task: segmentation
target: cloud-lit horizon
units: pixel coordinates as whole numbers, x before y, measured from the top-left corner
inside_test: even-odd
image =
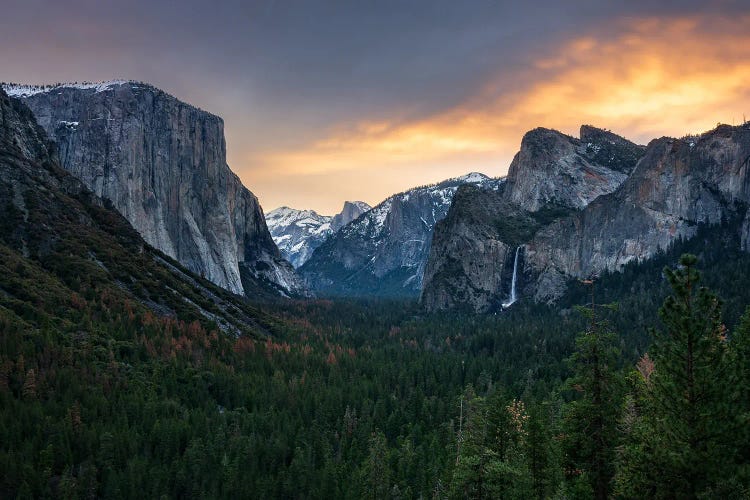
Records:
[[[614,6],[583,0],[572,6],[539,1],[536,7],[520,7],[489,0],[466,2],[385,2],[356,4],[352,2],[225,2],[212,10],[198,3],[172,9],[167,2],[137,3],[120,12],[106,2],[80,0],[63,8],[54,3],[35,0],[10,7],[0,26],[0,56],[4,62],[0,80],[33,83],[130,78],[148,82],[224,118],[229,165],[260,200],[266,211],[284,205],[334,214],[346,200],[362,200],[374,205],[397,191],[478,170],[492,176],[504,175],[525,131],[542,125],[576,136],[581,123],[606,128],[642,144],[662,135],[680,136],[709,130],[719,123],[741,123],[750,111],[750,34],[750,17],[739,2],[666,2],[658,6],[636,1]]]

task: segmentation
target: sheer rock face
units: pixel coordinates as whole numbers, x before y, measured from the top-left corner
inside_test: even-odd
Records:
[[[266,214],[266,221],[272,237],[281,252],[282,256],[298,268],[308,260],[315,249],[319,246],[330,236],[371,208],[367,203],[359,201],[352,202],[346,201],[341,212],[334,216],[321,215],[313,210],[299,210],[286,207],[280,207]]]
[[[633,167],[626,161],[613,161],[620,148],[630,150],[637,160],[640,155],[640,147],[610,133],[584,125],[581,134],[584,139],[580,140],[553,130],[539,128],[526,133],[522,141],[520,150],[514,158],[509,168],[506,200],[528,211],[537,211],[552,204],[575,209],[582,209],[597,197],[611,192],[618,188],[627,177],[627,171]]]
[[[522,188],[531,201],[507,190],[519,189],[510,179],[503,194],[467,190],[459,193],[447,218],[436,230],[422,297],[427,309],[444,309],[461,306],[480,311],[493,308],[508,294],[508,261],[512,259],[510,248],[519,245],[523,248],[519,288],[521,295],[540,301],[552,301],[562,294],[569,279],[592,277],[604,271],[616,271],[629,261],[647,259],[679,237],[689,238],[694,235],[698,224],[716,224],[726,220],[737,221],[743,247],[747,252],[750,239],[750,216],[745,209],[750,202],[750,127],[721,126],[698,137],[681,139],[663,138],[652,141],[634,168],[630,167],[635,149],[626,144],[606,139],[616,154],[607,154],[611,160],[609,166],[630,175],[613,192],[600,195],[581,208],[571,201],[586,199],[586,194],[565,193],[543,181],[541,187]],[[562,156],[563,172],[570,166],[567,145],[559,146],[559,140],[547,141],[553,155],[541,152],[536,156],[551,159],[546,165],[554,165],[554,154]],[[506,243],[503,266],[494,262],[500,255],[482,249],[488,245],[499,246],[499,242]],[[538,163],[517,164],[516,178],[525,178],[524,172]],[[496,274],[495,280],[469,269],[467,263]],[[567,186],[590,192],[585,182]],[[590,142],[591,132],[583,127],[582,141]],[[478,249],[461,253],[454,250],[463,242],[464,248]],[[589,172],[588,167],[581,161],[577,167],[580,172]],[[559,207],[566,204],[570,211],[560,211]]]
[[[508,210],[508,205],[503,199],[503,186],[499,190],[485,189],[466,185],[458,190],[446,218],[436,224],[432,244],[424,275],[424,285],[420,299],[429,309],[466,309],[482,311],[498,306],[503,297],[502,288],[504,283],[508,283],[513,270],[507,265],[515,251],[512,243],[501,240],[496,219]]]
[[[190,273],[187,269],[146,243],[121,214],[107,201],[95,195],[80,181],[60,166],[56,145],[37,123],[31,110],[18,99],[11,98],[0,88],[0,252],[14,260],[14,254],[21,258],[18,266],[4,266],[2,279],[6,285],[0,292],[9,304],[33,303],[52,314],[57,299],[95,289],[106,294],[110,305],[131,307],[140,304],[160,316],[184,319],[202,317],[230,335],[256,336],[267,333],[258,320],[260,315],[242,299]],[[40,293],[37,276],[46,277],[45,286],[52,284],[54,288]],[[27,266],[35,267],[34,280],[28,280]],[[198,303],[207,298],[211,305]],[[70,279],[84,274],[86,279]]]
[[[347,225],[317,248],[310,259],[299,270],[313,291],[326,295],[379,296],[418,296],[421,286],[435,223],[445,217],[457,188],[465,184],[486,185],[496,188],[504,182],[476,173],[429,186],[417,188],[392,196]]]
[[[559,273],[541,276],[534,264],[536,256],[530,243],[542,229],[558,220],[563,220],[584,209],[594,200],[617,190],[627,178],[646,149],[609,132],[589,126],[582,126],[579,140],[553,130],[538,128],[525,134],[519,151],[512,161],[505,186],[501,190],[463,189],[457,194],[447,218],[437,225],[426,269],[421,301],[430,310],[461,308],[482,311],[498,308],[509,298],[514,257],[517,247],[524,246],[519,255],[519,275],[517,288],[521,297],[536,292],[536,276],[544,289],[556,296],[563,290],[564,280],[559,279]]]
[[[336,232],[356,219],[364,213],[373,208],[364,202],[360,201],[349,202],[351,201],[345,201],[342,211],[334,216],[331,221],[331,228],[333,232]]]
[[[35,115],[38,122],[57,143],[62,166],[78,178],[98,196],[111,200],[114,206],[151,245],[217,284],[237,294],[254,295],[256,285],[273,289],[283,294],[299,294],[305,290],[290,264],[283,260],[269,233],[258,200],[226,165],[226,151],[221,118],[184,103],[152,86],[133,82],[118,81],[101,84],[67,85],[41,89],[18,86],[5,86],[9,94],[22,98]]]
[[[684,139],[661,138],[650,142],[646,154],[630,177],[616,193],[598,199],[581,212],[541,230],[529,246],[530,259],[538,273],[582,278],[596,275],[606,270],[614,272],[630,261],[647,259],[679,237],[688,238],[694,235],[698,224],[716,224],[743,216],[750,197],[748,162],[750,155],[750,131],[745,127],[722,126],[699,137]],[[737,230],[742,233],[743,249],[747,251],[748,220],[747,215]],[[535,292],[538,299],[547,300],[555,296],[540,288]]]

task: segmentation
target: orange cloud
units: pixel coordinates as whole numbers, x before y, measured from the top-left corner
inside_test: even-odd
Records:
[[[285,193],[266,197],[266,206],[284,203],[281,199],[308,199],[313,207],[332,212],[342,200],[358,197],[372,203],[404,188],[477,169],[493,175],[504,174],[524,132],[538,126],[552,127],[574,135],[582,122],[609,128],[641,142],[657,136],[700,132],[712,128],[718,122],[739,122],[750,108],[750,16],[740,19],[642,19],[616,24],[575,38],[529,62],[528,68],[521,74],[499,73],[476,94],[460,105],[419,120],[367,121],[344,125],[301,150],[278,152],[251,159],[256,166],[252,183],[261,192],[273,193],[269,184],[284,176]],[[515,92],[498,92],[509,79],[518,83]],[[361,184],[353,189],[351,184],[330,182],[338,178]]]
[[[724,21],[720,32],[706,32],[703,23],[690,19],[671,21],[648,20],[631,23],[628,30],[613,40],[600,39],[596,44],[575,40],[563,49],[565,62],[558,73],[534,85],[510,113],[521,123],[536,117],[543,124],[570,131],[580,122],[601,124],[642,140],[662,134],[678,135],[706,130],[720,121],[739,121],[750,103],[747,83],[750,76],[750,48],[747,35],[743,33],[750,25],[750,17],[739,21]]]

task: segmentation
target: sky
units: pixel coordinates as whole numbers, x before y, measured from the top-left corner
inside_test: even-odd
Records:
[[[495,176],[504,176],[525,132],[541,125],[576,136],[581,123],[609,129],[643,144],[656,137],[701,133],[721,123],[741,123],[750,112],[750,1],[551,0],[516,2],[497,0],[266,0],[260,1],[73,0],[5,0],[0,19],[0,81],[37,84],[70,81],[99,81],[123,78],[148,82],[224,119],[229,166],[258,197],[265,211],[284,205],[334,215],[346,200],[362,200],[374,205],[395,192],[476,171]]]

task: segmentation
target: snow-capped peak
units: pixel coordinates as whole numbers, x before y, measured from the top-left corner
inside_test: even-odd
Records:
[[[361,212],[365,212],[371,209],[372,207],[368,204],[364,202],[360,201],[347,201],[347,203],[350,203],[356,206]]]
[[[452,180],[458,181],[462,183],[482,183],[490,180],[490,177],[482,173],[476,172],[472,172],[465,175],[451,179]]]
[[[299,210],[284,206],[271,211],[266,214],[266,222],[272,237],[284,257],[296,267],[301,266],[311,256],[313,251],[319,246],[331,235],[366,211],[371,208],[364,201],[345,202],[342,212],[334,216],[321,215],[313,210]]]
[[[430,206],[429,211],[420,220],[431,231],[437,221],[445,217],[450,206],[454,195],[460,185],[471,184],[490,189],[498,189],[504,182],[505,178],[495,179],[478,172],[472,172],[465,175],[447,180],[434,184],[418,187],[393,195],[363,214],[361,218],[348,225],[344,232],[351,235],[357,235],[358,238],[370,240],[380,238],[386,230],[386,222],[395,203],[400,205],[411,203],[413,199],[430,200],[425,203],[416,203],[421,207]]]
[[[344,227],[318,248],[300,271],[308,281],[313,289],[323,293],[361,295],[402,294],[414,296],[419,293],[421,286],[435,224],[446,216],[451,206],[454,195],[462,185],[470,185],[482,189],[497,190],[504,183],[504,179],[493,179],[480,173],[473,172],[468,174],[434,184],[416,187],[391,196]]]

